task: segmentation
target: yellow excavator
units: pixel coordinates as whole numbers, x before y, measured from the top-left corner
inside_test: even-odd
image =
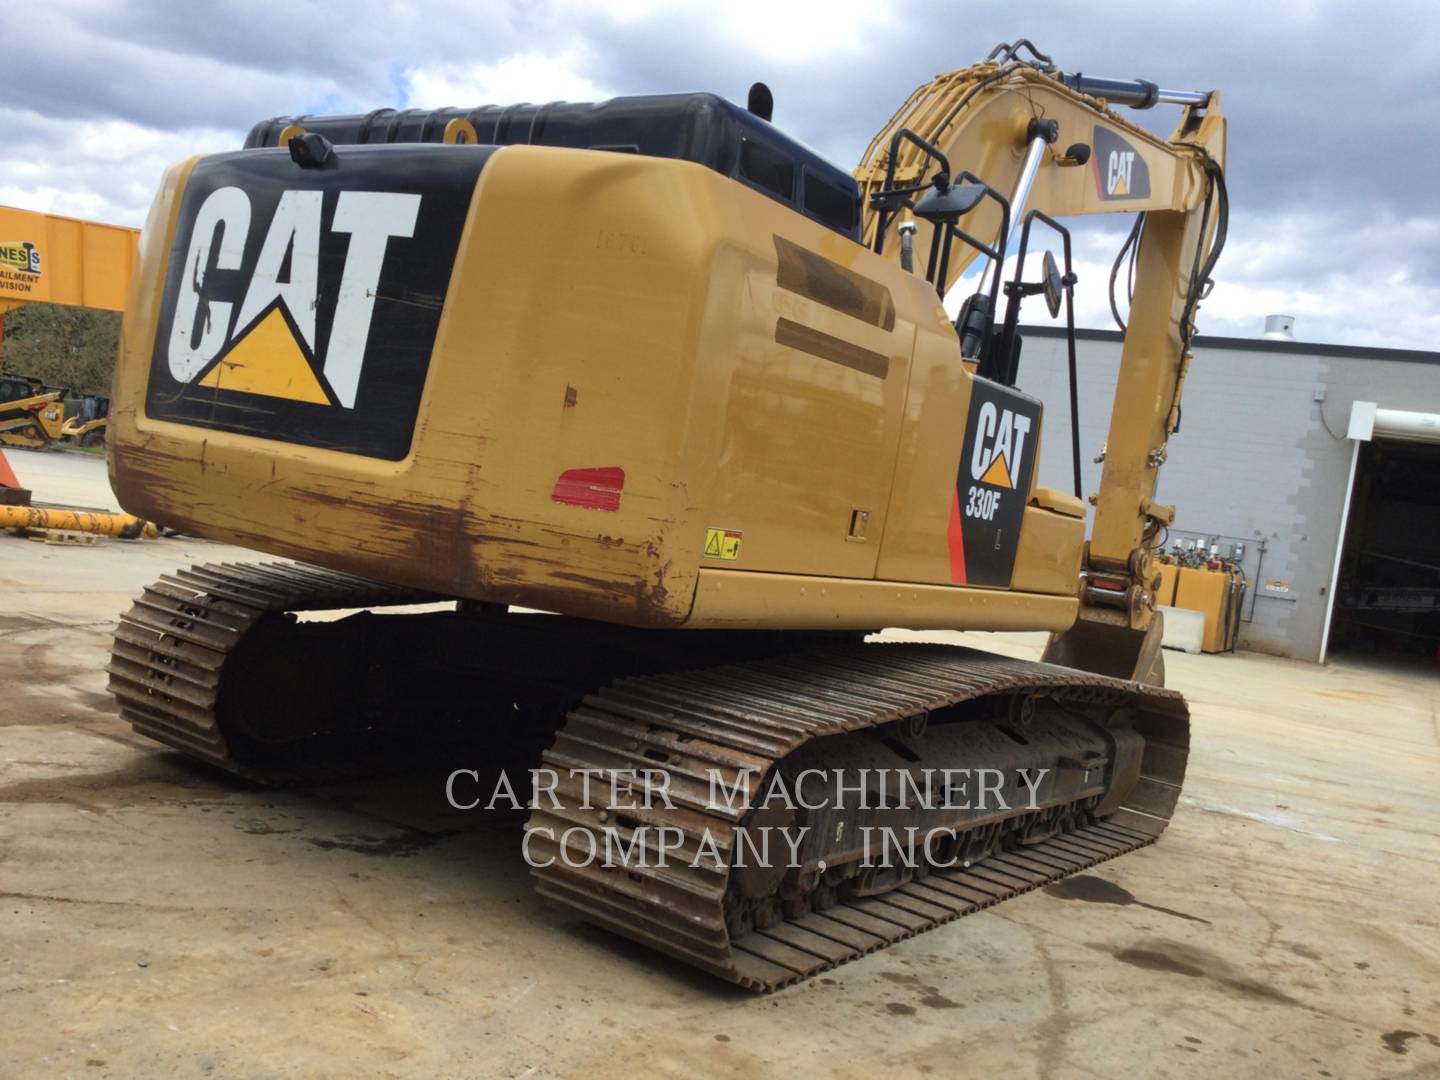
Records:
[[[193,567],[162,577],[121,618],[109,668],[111,689],[135,730],[231,773],[267,784],[321,779],[440,745],[484,749],[531,739],[536,779],[523,843],[540,893],[584,918],[747,988],[771,990],[1156,840],[1173,813],[1189,753],[1187,705],[1162,684],[1155,550],[1174,509],[1155,502],[1156,477],[1177,428],[1197,309],[1225,240],[1224,128],[1219,95],[1064,73],[1025,40],[918,88],[847,175],[775,128],[770,91],[757,83],[745,109],[709,94],[278,119],[257,124],[242,150],[189,159],[169,169],[144,229],[112,401],[109,471],[121,504],[133,514],[288,560]],[[1028,296],[1067,314],[1074,383],[1073,272],[1064,217],[1132,211],[1133,298],[1088,540],[1071,396],[1074,492],[1037,485],[1043,407],[1024,392],[1019,309]],[[1043,664],[956,646],[870,641],[879,629],[1050,631]],[[1159,139],[1116,110],[1179,105],[1174,134]],[[757,836],[776,829],[787,844],[757,855]],[[385,608],[444,600],[444,609],[386,613]],[[941,301],[968,291],[955,321]]]

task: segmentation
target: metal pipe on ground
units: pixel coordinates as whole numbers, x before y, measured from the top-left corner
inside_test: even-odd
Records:
[[[0,530],[23,529],[44,529],[99,534],[123,539],[156,538],[160,532],[155,524],[128,514],[89,512],[40,507],[0,505]]]

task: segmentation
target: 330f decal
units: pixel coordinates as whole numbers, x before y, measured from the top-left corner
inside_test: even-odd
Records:
[[[1009,586],[1033,466],[1032,435],[1038,435],[1041,408],[1040,403],[1008,388],[977,377],[974,382],[962,457],[958,471],[947,538],[949,547],[952,580],[957,583],[998,586]]]

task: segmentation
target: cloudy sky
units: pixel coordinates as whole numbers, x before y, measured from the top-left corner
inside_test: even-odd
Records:
[[[0,203],[138,226],[165,164],[191,153],[236,148],[254,121],[285,113],[361,111],[380,106],[462,106],[705,89],[743,101],[750,82],[764,79],[776,92],[776,123],[848,169],[911,89],[937,73],[979,60],[998,41],[1030,36],[1066,70],[1116,77],[1145,77],[1171,88],[1222,89],[1230,122],[1231,240],[1200,318],[1200,332],[1255,336],[1266,313],[1293,313],[1301,340],[1425,349],[1440,347],[1440,7],[1434,0],[1293,0],[1282,5],[1239,0],[1062,3],[732,0],[618,0],[371,2],[289,0],[285,3],[49,0],[2,5],[0,36],[10,69],[0,101]],[[1109,326],[1105,296],[1109,262],[1130,221],[1117,215],[1081,232],[1079,304],[1082,325]],[[1135,118],[1168,134],[1175,110],[1161,107]]]

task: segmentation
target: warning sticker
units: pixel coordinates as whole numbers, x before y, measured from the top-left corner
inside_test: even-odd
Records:
[[[741,542],[743,535],[743,531],[709,527],[706,532],[703,554],[705,558],[733,561],[739,558]]]

